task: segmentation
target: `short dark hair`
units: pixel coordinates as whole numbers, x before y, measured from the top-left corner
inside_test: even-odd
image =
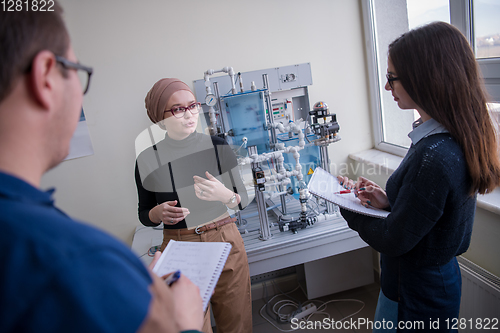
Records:
[[[54,0],[53,11],[33,11],[31,5],[32,0],[29,0],[27,8],[23,1],[23,10],[19,11],[0,11],[0,103],[4,100],[12,88],[12,83],[18,76],[23,74],[31,69],[31,64],[35,56],[42,50],[48,50],[52,52],[56,55],[65,56],[69,48],[70,42],[69,35],[62,17],[63,10],[59,4]]]
[[[405,33],[389,45],[389,57],[403,87],[415,103],[431,117],[443,125],[460,145],[464,153],[472,181],[471,194],[478,192],[482,194],[490,192],[500,184],[500,162],[495,130],[486,105],[487,99],[479,69],[472,49],[464,35],[455,26],[442,22],[435,22]]]

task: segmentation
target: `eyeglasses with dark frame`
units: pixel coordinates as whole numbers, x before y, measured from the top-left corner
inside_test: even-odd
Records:
[[[387,73],[386,76],[388,82],[391,89],[394,89],[393,82],[394,81],[400,80],[399,79],[399,77],[395,77],[391,75],[393,74]]]
[[[82,65],[78,63],[73,62],[63,57],[59,56],[55,56],[56,61],[61,64],[61,65],[67,69],[81,70],[86,72],[87,76],[86,83],[82,82],[82,87],[84,87],[83,92],[84,96],[87,92],[89,88],[90,83],[90,79],[93,72],[93,68]]]
[[[163,112],[171,112],[173,116],[177,118],[181,118],[185,116],[185,112],[189,110],[193,115],[199,113],[200,111],[201,103],[199,102],[195,102],[186,107],[181,106],[177,106]]]

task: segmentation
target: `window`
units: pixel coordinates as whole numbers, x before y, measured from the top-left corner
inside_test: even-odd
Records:
[[[477,59],[496,58],[500,57],[500,21],[499,16],[500,12],[499,9],[500,5],[498,1],[490,0],[475,0],[473,9],[474,37],[474,45]]]
[[[438,21],[442,21],[450,23],[450,9],[448,0],[407,0],[407,11],[409,27],[410,30],[419,26],[421,26],[431,22]]]
[[[393,99],[391,93],[385,90],[388,45],[403,33],[409,30],[434,21],[445,21],[458,27],[470,41],[478,59],[488,92],[492,102],[500,102],[500,19],[500,2],[496,0],[362,0],[363,11],[365,26],[365,37],[367,41],[367,58],[369,71],[370,89],[370,97],[373,113],[373,126],[376,148],[392,153],[403,156],[411,142],[407,135],[411,130],[411,123],[418,118],[418,113],[399,109]],[[492,108],[493,116],[498,118],[500,114],[497,108]]]

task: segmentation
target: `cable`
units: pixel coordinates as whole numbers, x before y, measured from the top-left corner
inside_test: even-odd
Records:
[[[250,213],[246,215],[241,215],[241,218],[244,219],[256,216],[260,213],[257,210],[256,212]],[[277,208],[281,206],[281,203],[280,203],[273,205],[266,208],[266,212],[273,209]],[[287,203],[292,199],[290,197],[289,199],[284,202]]]
[[[134,232],[134,237],[136,233],[141,230],[146,228],[148,227],[144,226],[142,227],[141,227]]]
[[[325,306],[325,310],[327,304],[337,302],[354,302],[361,303],[362,305],[362,307],[357,311],[337,321],[342,321],[353,316],[357,314],[363,310],[365,306],[365,304],[363,301],[354,299],[341,299],[339,300],[331,300],[323,303],[318,309],[318,310],[321,309],[322,306]]]
[[[273,174],[273,169],[271,167],[269,160],[265,161],[267,162],[268,168],[270,172],[271,177]]]
[[[311,127],[310,126],[309,122],[310,114],[308,113],[304,127],[304,133],[305,137],[309,144],[310,143],[312,142],[308,139],[307,127]]]
[[[141,230],[148,228],[152,228],[155,230],[162,230],[164,229],[163,226],[160,225],[155,227],[143,226],[141,227],[134,232],[134,236],[133,237]],[[151,248],[149,248],[147,252],[139,256],[139,258],[141,258],[146,255],[150,256],[150,257],[154,256],[154,252],[151,252]],[[158,249],[160,248],[158,245]]]
[[[307,207],[311,209],[315,215],[316,216],[323,214],[326,210],[326,206],[325,208],[321,213],[320,208],[317,202],[313,200],[313,202],[316,204],[317,210],[316,212],[309,204],[311,201],[312,200],[308,200]]]
[[[153,246],[149,248],[148,253],[147,251],[148,256],[153,257],[154,257],[155,253],[160,250],[161,246],[159,245],[155,246]]]
[[[296,330],[297,329],[285,330],[281,329],[281,328],[274,324],[274,323],[264,316],[263,311],[265,307],[268,314],[270,318],[273,315],[269,313],[269,306],[268,308],[269,303],[277,297],[281,295],[279,294],[274,296],[269,300],[264,302],[266,302],[261,308],[259,312],[262,318],[269,322],[270,324],[280,331],[285,332],[292,332]],[[267,295],[267,285],[264,283],[265,294]],[[276,319],[275,319],[278,323],[278,314],[274,314],[276,315]],[[298,289],[299,287],[299,286],[292,291],[292,292]]]
[[[287,295],[297,290],[300,286],[297,286],[295,289],[291,291],[286,293],[284,292],[275,284],[274,280],[272,280],[272,283],[275,288],[277,288],[280,293],[284,295]],[[300,304],[301,302],[294,298],[290,296],[290,298],[294,301],[295,301]]]
[[[297,290],[301,286],[298,286],[294,289],[286,293],[281,290],[272,279],[273,286],[277,288],[280,293],[267,300],[267,284],[263,281],[264,291],[264,299],[265,303],[261,308],[259,312],[262,318],[264,319],[281,332],[293,332],[300,328],[294,329],[286,330],[279,327],[263,314],[264,307],[266,308],[266,312],[270,318],[273,318],[273,313],[270,313],[269,308],[269,304],[277,297],[282,295],[291,297],[294,300],[281,300],[275,303],[272,308],[276,322],[279,323],[290,322],[291,318],[296,314],[298,309],[302,309],[302,305],[301,302],[288,295],[289,294]],[[336,321],[339,322],[343,321],[361,312],[365,308],[365,303],[362,301],[354,299],[341,299],[337,300],[332,300],[325,302],[318,300],[309,300],[311,303],[304,305],[306,306],[314,302],[319,302],[320,304],[317,308],[317,310],[309,315],[304,320],[308,322],[313,315],[322,315],[326,318],[330,319],[329,313],[325,312],[327,304],[337,302],[356,302],[362,304],[361,308],[355,312]],[[293,307],[296,309],[292,313],[284,314],[279,311],[287,307]]]
[[[303,306],[301,301],[298,300],[290,296],[289,296],[292,300],[292,302],[284,304],[286,305],[284,306],[290,305],[294,305],[296,309],[296,310],[287,316],[286,317],[286,321],[287,321],[296,314],[298,309],[302,309]],[[274,282],[274,280],[272,280],[272,283],[273,285],[281,294],[286,295],[288,294],[286,293],[284,293]],[[288,293],[289,294],[299,288],[299,286],[292,291]],[[276,303],[274,307],[273,305],[273,310],[276,305]],[[280,310],[282,308],[281,306]],[[279,309],[278,312],[279,314]]]

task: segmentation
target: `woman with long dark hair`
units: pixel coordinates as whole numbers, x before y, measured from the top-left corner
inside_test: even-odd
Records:
[[[384,219],[376,219],[341,210],[350,227],[358,232],[361,238],[381,254],[381,289],[375,320],[386,323],[384,332],[404,330],[398,324],[416,323],[424,331],[453,331],[452,326],[459,314],[461,294],[461,276],[456,257],[469,249],[475,210],[477,193],[489,193],[500,184],[500,162],[498,150],[497,135],[487,108],[485,93],[474,54],[466,39],[459,30],[447,23],[437,22],[407,32],[390,44],[389,48],[386,90],[390,91],[401,109],[416,109],[420,115],[409,134],[412,144],[400,165],[387,182],[385,191],[378,185],[362,177],[355,183],[344,176],[338,178],[345,187],[354,187],[362,204],[389,210],[390,214]]]

